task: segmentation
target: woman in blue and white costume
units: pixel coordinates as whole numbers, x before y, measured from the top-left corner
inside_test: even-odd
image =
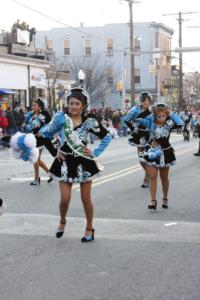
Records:
[[[140,103],[139,105],[132,108],[130,110],[124,118],[126,125],[130,128],[132,137],[129,140],[129,144],[133,146],[136,146],[137,148],[138,153],[140,153],[149,139],[149,129],[141,125],[137,125],[136,121],[135,123],[136,118],[144,118],[151,114],[150,108],[152,100],[150,94],[147,92],[142,92],[140,96]],[[141,161],[141,164],[145,172],[145,176],[142,184],[141,187],[144,188],[148,187],[149,183],[149,180],[147,174],[145,170],[145,166]]]
[[[151,204],[147,207],[152,210],[156,210],[157,204],[157,184],[158,172],[160,173],[161,183],[162,181],[163,199],[162,208],[167,209],[168,207],[168,202],[169,180],[168,176],[169,174],[169,168],[174,164],[176,160],[174,150],[171,145],[169,141],[170,135],[172,129],[180,127],[184,124],[180,117],[175,113],[171,113],[166,105],[161,103],[156,105],[154,109],[152,114],[143,119],[138,118],[136,121],[139,125],[142,125],[149,129],[151,136],[143,151],[139,153],[140,161],[146,164],[146,170],[150,180]]]
[[[26,120],[25,131],[27,133],[33,133],[35,136],[37,144],[37,148],[39,149],[39,156],[38,160],[34,165],[35,176],[33,181],[29,184],[35,186],[40,184],[39,167],[43,168],[47,174],[49,170],[46,165],[41,159],[42,150],[44,149],[45,145],[45,140],[38,134],[40,129],[45,125],[50,122],[51,118],[49,114],[46,110],[45,104],[43,99],[39,98],[35,100],[34,99],[32,106],[32,111],[28,112],[26,116]],[[50,176],[48,183],[52,180]],[[49,142],[50,144],[50,139]]]
[[[64,138],[63,144],[59,150],[57,157],[54,161],[50,169],[52,176],[59,181],[61,199],[60,204],[60,223],[56,235],[57,239],[63,237],[66,221],[66,217],[71,197],[71,191],[73,183],[80,183],[81,197],[85,212],[87,222],[85,234],[81,241],[84,242],[89,242],[94,240],[93,215],[93,205],[91,199],[92,178],[102,170],[95,160],[105,149],[108,145],[112,138],[108,131],[95,119],[84,115],[85,111],[89,102],[89,96],[86,90],[79,88],[72,88],[67,97],[69,111],[69,115],[59,112],[49,124],[40,130],[42,136],[51,138],[54,134],[60,130]],[[87,142],[91,132],[101,139],[99,146],[95,150],[91,151],[87,148]]]

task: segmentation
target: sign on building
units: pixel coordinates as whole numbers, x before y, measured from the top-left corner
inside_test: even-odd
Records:
[[[22,29],[17,28],[17,42],[20,43],[29,45],[30,43],[30,32],[25,30],[20,30]]]

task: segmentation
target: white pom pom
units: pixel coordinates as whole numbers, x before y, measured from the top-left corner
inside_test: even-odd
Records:
[[[34,148],[34,150],[33,148],[29,157],[29,161],[33,163],[33,164],[37,162],[39,155],[39,150],[36,148]]]
[[[35,148],[36,146],[36,141],[35,136],[31,133],[28,134],[27,133],[24,141],[25,145],[29,148]]]
[[[19,159],[20,159],[20,158],[22,151],[18,151],[13,148],[11,152],[11,154],[12,154],[14,158]]]
[[[17,141],[20,136],[23,135],[22,133],[18,132],[14,135],[13,135],[10,141],[10,143],[11,147],[15,149],[15,150],[19,150],[19,148],[17,144]]]

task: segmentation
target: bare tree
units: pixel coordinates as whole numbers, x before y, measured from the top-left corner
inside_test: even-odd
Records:
[[[45,70],[47,83],[47,89],[48,95],[47,93],[47,98],[49,105],[50,111],[51,111],[55,108],[56,102],[55,104],[56,100],[55,89],[57,86],[57,84],[58,80],[62,73],[60,70],[59,66],[50,66],[52,67],[48,68]]]
[[[89,93],[91,98],[91,103],[93,103],[97,101],[101,101],[101,104],[104,108],[106,104],[106,101],[105,103],[107,97],[111,92],[113,88],[113,86],[107,84],[107,71],[110,66],[105,61],[102,65],[102,60],[100,60],[100,57],[96,56],[94,57],[84,57],[79,59],[73,60],[69,63],[69,69],[72,77],[77,83],[78,84],[79,83],[78,74],[78,73],[80,69],[84,70],[86,76],[85,83],[85,87]]]

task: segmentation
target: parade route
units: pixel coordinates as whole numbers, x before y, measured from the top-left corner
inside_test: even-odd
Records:
[[[83,234],[85,226],[84,214],[80,200],[79,185],[74,185],[68,220],[64,236],[60,241],[55,238],[55,233],[59,219],[58,207],[59,197],[58,183],[54,181],[48,185],[46,173],[42,173],[42,181],[40,186],[32,187],[28,184],[32,179],[33,170],[31,164],[13,160],[8,151],[0,152],[0,165],[8,163],[5,170],[6,174],[1,180],[1,189],[2,197],[7,201],[7,211],[0,219],[0,258],[0,280],[1,300],[53,300],[57,299],[80,300],[199,300],[199,263],[200,223],[199,214],[200,208],[198,179],[200,166],[199,158],[192,156],[197,147],[197,141],[193,138],[190,143],[183,142],[182,136],[173,135],[172,144],[176,150],[177,162],[170,172],[170,196],[169,207],[167,211],[162,209],[160,183],[158,191],[158,206],[156,212],[151,212],[146,208],[149,201],[149,189],[141,189],[141,185],[143,174],[137,159],[137,155],[135,149],[128,145],[126,139],[114,140],[99,162],[105,167],[101,176],[95,179],[93,185],[93,197],[95,209],[95,217],[94,224],[96,231],[95,242],[90,244],[81,244],[80,240]],[[50,155],[45,151],[43,158],[49,165],[52,161]]]

